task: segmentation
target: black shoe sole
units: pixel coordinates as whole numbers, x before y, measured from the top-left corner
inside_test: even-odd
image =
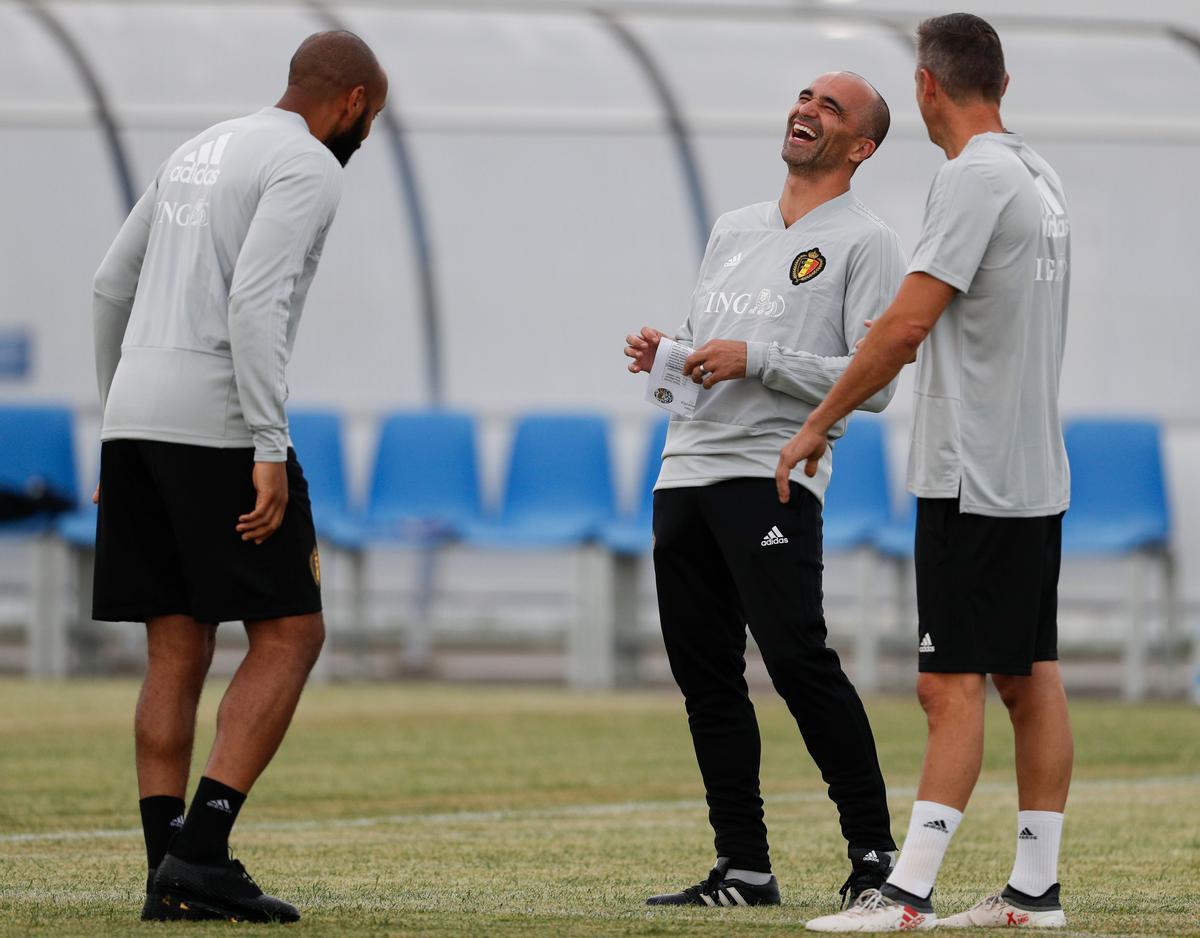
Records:
[[[693,899],[681,894],[667,894],[651,897],[646,900],[646,906],[660,907],[734,908],[741,907],[776,906],[781,905],[781,898],[777,891],[774,895],[762,896],[750,891],[755,888],[736,880],[731,886],[722,886],[721,889],[726,892],[730,889],[737,889],[744,902],[730,901],[728,905],[715,896],[711,905],[699,897]]]
[[[259,910],[252,910],[241,906],[225,903],[218,899],[177,889],[168,889],[162,893],[162,903],[174,912],[197,913],[203,918],[209,920],[220,920],[236,923],[242,922],[264,924],[287,924],[299,921],[299,917],[286,919],[270,915]],[[181,917],[172,914],[171,919]]]
[[[158,892],[148,893],[140,917],[141,921],[209,921],[226,920],[226,916],[212,910],[195,907],[186,902],[172,902],[170,898]]]

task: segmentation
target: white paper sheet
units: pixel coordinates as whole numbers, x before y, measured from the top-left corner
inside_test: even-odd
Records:
[[[659,342],[646,393],[646,400],[672,413],[689,418],[693,415],[702,386],[683,373],[683,365],[694,349],[664,337]]]

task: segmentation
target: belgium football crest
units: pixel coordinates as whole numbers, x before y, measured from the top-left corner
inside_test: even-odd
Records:
[[[790,270],[790,278],[793,285],[798,285],[812,280],[824,270],[826,265],[826,259],[818,247],[797,254],[792,263]]]
[[[310,570],[315,583],[319,588],[321,581],[320,561],[318,549],[314,544],[310,557]]]

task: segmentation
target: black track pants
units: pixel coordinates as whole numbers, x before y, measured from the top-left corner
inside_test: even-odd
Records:
[[[672,673],[684,696],[692,738],[705,787],[717,855],[731,858],[733,868],[770,871],[759,778],[760,735],[744,677],[747,624],[759,647],[775,687],[786,703],[839,811],[842,831],[850,847],[893,850],[885,787],[870,726],[858,694],[844,673],[836,652],[827,646],[822,606],[822,521],[819,501],[794,482],[788,505],[779,504],[773,480],[747,478],[698,487],[661,490],[654,495],[654,559],[661,624]]]

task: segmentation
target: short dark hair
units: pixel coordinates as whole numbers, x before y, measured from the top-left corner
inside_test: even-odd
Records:
[[[961,103],[973,98],[981,98],[999,103],[1004,90],[1006,72],[1002,47],[995,29],[980,17],[967,13],[956,13],[927,19],[921,22],[916,33],[918,67],[929,71],[954,102]]]
[[[848,70],[841,73],[854,77],[868,86],[874,94],[874,99],[867,107],[861,116],[859,128],[864,136],[876,143],[876,150],[882,144],[890,127],[890,110],[881,93],[866,79],[860,74]]]

